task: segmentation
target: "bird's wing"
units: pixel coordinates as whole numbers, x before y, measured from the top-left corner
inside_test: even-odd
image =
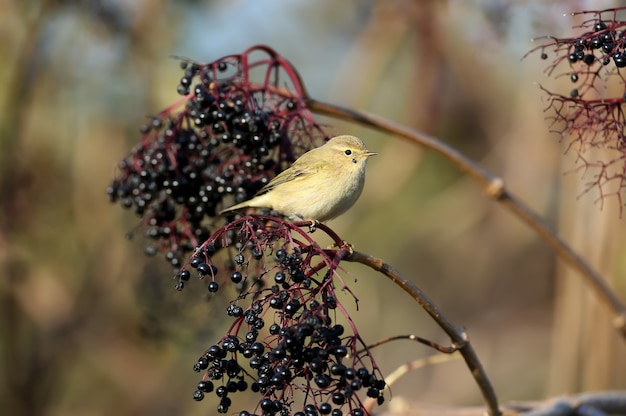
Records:
[[[268,192],[269,191],[282,184],[296,180],[300,180],[316,173],[321,169],[321,164],[319,161],[311,163],[313,161],[308,159],[308,153],[307,153],[293,163],[293,165],[280,173],[275,177],[266,185],[258,191],[256,195],[260,195]]]

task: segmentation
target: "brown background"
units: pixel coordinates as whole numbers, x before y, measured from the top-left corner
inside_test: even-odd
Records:
[[[138,126],[175,99],[180,70],[173,54],[207,62],[262,42],[271,46],[298,67],[313,97],[376,113],[440,137],[503,178],[512,191],[549,221],[626,298],[624,228],[616,198],[597,203],[594,192],[578,198],[584,185],[578,173],[564,174],[577,166],[544,121],[546,104],[537,84],[568,92],[568,78],[547,79],[538,54],[519,60],[532,45],[530,37],[546,34],[567,35],[578,20],[564,15],[585,2],[497,1],[233,1],[36,1],[0,0],[0,8],[0,350],[0,408],[12,415],[213,415],[215,395],[198,404],[190,398],[199,376],[190,369],[198,356],[221,335],[224,301],[204,302],[205,285],[193,284],[181,293],[174,291],[169,268],[163,260],[144,257],[140,239],[128,242],[123,236],[137,225],[133,214],[108,203],[105,192],[117,162],[139,138]],[[357,134],[379,155],[369,163],[366,190],[351,212],[329,224],[359,250],[386,259],[426,291],[457,324],[466,328],[502,401],[536,399],[563,393],[604,389],[626,389],[626,363],[623,343],[611,328],[607,309],[599,305],[576,273],[561,265],[543,243],[514,217],[482,195],[479,188],[446,161],[402,141],[351,125],[326,119],[331,132]],[[409,332],[445,344],[446,338],[410,299],[384,279],[356,264],[347,267],[358,281],[350,286],[362,301],[353,315],[366,341]],[[445,406],[481,404],[479,391],[460,359],[415,371],[395,384],[391,406],[410,400]],[[406,361],[435,354],[431,349],[400,341],[375,350],[378,363],[387,374]],[[615,2],[603,1],[593,7],[611,7]]]

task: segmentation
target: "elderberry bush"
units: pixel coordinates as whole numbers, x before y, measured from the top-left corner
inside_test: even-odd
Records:
[[[349,248],[333,234],[328,234],[337,241],[338,248],[323,250],[300,226],[274,217],[246,216],[233,221],[217,231],[197,249],[187,267],[179,273],[180,279],[188,279],[193,274],[206,281],[209,292],[236,290],[236,295],[225,311],[225,318],[232,321],[229,331],[215,344],[209,347],[192,368],[204,374],[192,396],[197,402],[213,392],[219,398],[218,413],[229,413],[238,393],[249,390],[261,396],[255,409],[241,411],[239,415],[295,415],[302,416],[325,415],[366,415],[362,399],[369,397],[383,403],[385,382],[367,348],[335,294],[337,280],[347,289],[339,274],[339,263],[349,252]],[[225,261],[216,255],[218,247],[239,247],[233,258]],[[304,395],[304,403],[296,402],[294,395],[297,391]],[[218,261],[228,265],[224,268],[216,266]]]
[[[141,219],[139,228],[148,240],[145,250],[150,256],[161,252],[175,269],[179,268],[193,248],[207,239],[216,222],[216,214],[223,208],[250,198],[275,175],[286,168],[301,154],[320,144],[326,136],[314,121],[306,105],[296,72],[289,63],[268,47],[252,47],[240,55],[231,55],[207,64],[201,64],[183,60],[180,65],[183,73],[176,90],[183,96],[177,103],[163,111],[141,127],[142,141],[118,164],[118,173],[107,190],[110,201],[132,210]]]
[[[578,168],[583,174],[587,173],[587,181],[584,193],[595,188],[599,193],[598,199],[602,204],[606,196],[616,196],[620,204],[620,211],[623,206],[621,192],[626,186],[626,116],[623,108],[626,102],[626,79],[623,72],[626,65],[626,22],[618,17],[626,11],[626,6],[612,9],[578,12],[571,15],[583,17],[583,22],[575,28],[579,33],[571,37],[548,36],[535,39],[543,42],[528,53],[540,52],[540,58],[549,61],[545,71],[547,75],[556,78],[567,76],[573,85],[569,91],[560,92],[541,87],[547,96],[547,118],[551,123],[551,129],[567,143],[567,150],[576,151]],[[602,156],[590,158],[588,152],[592,148],[603,149]],[[621,93],[614,95],[615,86],[621,87]]]
[[[163,253],[176,271],[176,289],[181,290],[195,277],[204,283],[209,294],[231,299],[223,317],[232,321],[229,330],[197,360],[192,370],[203,373],[192,398],[200,402],[206,395],[215,394],[219,399],[217,413],[230,413],[236,406],[237,394],[246,391],[259,395],[255,409],[240,410],[240,415],[359,416],[368,414],[363,402],[368,397],[382,404],[385,382],[367,347],[335,293],[337,282],[346,293],[352,293],[340,276],[340,263],[350,252],[349,246],[322,223],[316,226],[334,241],[334,249],[322,249],[309,234],[314,226],[308,222],[292,223],[275,216],[228,214],[226,218],[216,216],[221,209],[250,198],[273,177],[306,151],[320,144],[327,136],[315,122],[306,105],[307,98],[296,71],[286,60],[267,47],[256,46],[239,55],[231,55],[208,64],[182,61],[183,74],[176,89],[182,96],[178,102],[160,113],[141,129],[142,141],[119,163],[118,173],[108,189],[110,200],[134,211],[141,218],[139,227],[150,242],[146,247],[146,254]]]
[[[598,84],[608,76],[617,75],[621,77],[619,69],[626,67],[626,21],[617,20],[616,10],[610,10],[613,17],[605,21],[602,16],[605,11],[581,12],[572,15],[587,14],[594,16],[581,24],[582,33],[574,37],[562,38],[553,37],[537,38],[536,40],[548,39],[530,52],[541,51],[540,57],[545,60],[549,59],[551,54],[555,57],[545,70],[548,75],[568,75],[570,80],[575,86],[569,93],[570,97],[575,98],[592,91],[597,91]],[[568,68],[565,73],[554,74],[561,65],[567,65]]]

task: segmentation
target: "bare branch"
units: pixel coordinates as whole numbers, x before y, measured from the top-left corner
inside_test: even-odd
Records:
[[[355,251],[344,260],[361,263],[368,266],[384,274],[411,296],[435,321],[451,339],[452,343],[457,347],[464,359],[477,383],[486,402],[488,407],[488,411],[490,415],[500,415],[497,398],[495,392],[481,363],[476,353],[470,343],[465,331],[456,327],[430,299],[425,293],[409,280],[405,278],[391,266],[380,259]]]
[[[443,156],[478,183],[489,197],[502,204],[535,232],[554,251],[556,255],[572,267],[580,272],[583,277],[596,294],[601,302],[605,304],[614,315],[613,325],[626,340],[626,307],[602,277],[577,253],[535,212],[513,194],[507,190],[502,179],[495,176],[480,165],[438,139],[379,116],[319,101],[309,98],[308,103],[310,109],[314,112],[336,118],[355,122],[389,134],[393,134],[410,142],[427,148]]]

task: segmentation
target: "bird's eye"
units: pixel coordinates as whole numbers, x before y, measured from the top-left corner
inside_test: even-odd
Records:
[[[353,152],[349,149],[348,149],[343,152],[347,155],[351,155],[352,153]]]

